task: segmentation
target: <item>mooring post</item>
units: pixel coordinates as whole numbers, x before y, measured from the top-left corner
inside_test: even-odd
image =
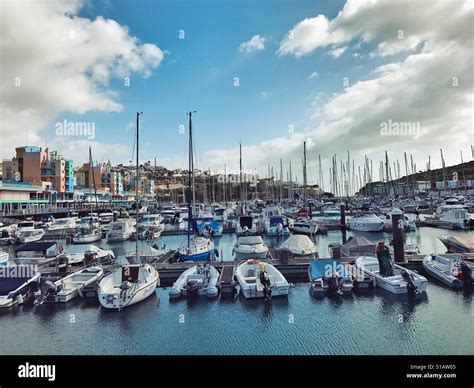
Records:
[[[404,262],[404,233],[403,216],[403,212],[398,208],[393,208],[391,212],[392,222],[393,245],[394,251],[394,258],[395,262]]]
[[[340,206],[340,215],[341,213],[340,220],[340,227],[342,234],[342,244],[345,244],[347,239],[346,232],[347,227],[346,224],[346,219],[345,208],[346,208],[344,203],[341,203]]]

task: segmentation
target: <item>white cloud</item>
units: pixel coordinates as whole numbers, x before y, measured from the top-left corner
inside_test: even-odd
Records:
[[[260,94],[263,98],[267,98],[272,96],[272,92],[266,91],[261,91]]]
[[[51,0],[38,2],[3,2],[1,6],[2,14],[2,43],[1,47],[2,69],[0,76],[0,106],[1,158],[13,156],[15,146],[22,145],[27,140],[24,132],[28,131],[29,144],[41,143],[42,133],[60,113],[83,114],[90,111],[113,112],[121,111],[122,106],[118,100],[118,94],[108,89],[111,78],[123,79],[135,73],[147,78],[163,59],[164,54],[157,46],[147,43],[142,44],[139,39],[130,35],[127,27],[119,25],[116,21],[99,17],[93,20],[77,16],[84,2],[78,0],[60,1]],[[77,155],[72,147],[73,154],[68,157]]]
[[[336,59],[340,57],[347,49],[347,46],[342,47],[338,48],[330,51],[329,54],[332,58]]]
[[[263,50],[265,49],[265,45],[266,38],[262,37],[258,34],[253,36],[252,37],[251,39],[247,41],[242,43],[239,47],[238,51],[242,53],[251,53],[255,51]]]
[[[319,47],[333,47],[357,38],[364,43],[370,41],[378,47],[373,55],[388,61],[393,54],[406,53],[405,57],[397,58],[397,62],[388,62],[368,72],[365,79],[354,82],[340,92],[324,99],[315,99],[311,105],[313,123],[312,130],[307,132],[309,163],[309,180],[315,182],[317,175],[317,154],[321,153],[327,187],[329,163],[331,156],[337,153],[340,159],[347,158],[345,151],[350,150],[358,165],[363,166],[363,158],[365,154],[374,161],[374,178],[377,179],[378,161],[383,159],[385,149],[389,152],[391,163],[397,159],[403,164],[403,151],[412,154],[419,169],[424,167],[430,154],[433,168],[440,167],[439,148],[443,148],[447,164],[459,163],[459,150],[463,149],[465,156],[469,154],[469,146],[474,143],[472,107],[474,96],[474,82],[472,68],[474,57],[472,49],[473,39],[469,36],[474,20],[473,10],[468,1],[456,3],[456,13],[452,8],[452,3],[441,1],[431,2],[428,8],[424,2],[397,3],[372,1],[362,2],[350,0],[335,19],[329,20],[321,15],[313,19],[305,19],[294,28],[292,38],[288,34],[280,46],[279,53],[300,56],[308,54]],[[301,161],[303,135],[294,134],[290,136],[277,138],[244,148],[244,154],[248,168],[257,167],[265,175],[267,163],[277,167],[280,159]],[[382,136],[380,132],[381,122],[393,121],[421,124],[421,138],[417,139],[413,136]],[[216,161],[224,159],[228,153],[238,158],[235,150],[214,150],[207,155]],[[294,162],[294,171],[302,168]],[[403,31],[403,38],[399,39],[399,30]],[[271,153],[261,151],[272,149]]]
[[[316,78],[320,75],[316,72],[317,71],[313,72],[308,76],[308,79],[311,79]]]

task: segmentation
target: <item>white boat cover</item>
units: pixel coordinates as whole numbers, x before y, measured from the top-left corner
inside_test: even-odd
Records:
[[[315,245],[308,236],[304,235],[292,235],[285,241],[281,245],[279,249],[287,249],[291,252],[315,252]]]
[[[362,236],[357,236],[355,237],[351,237],[346,243],[341,246],[341,252],[343,257],[364,256],[374,256],[376,244],[371,242],[366,238]]]

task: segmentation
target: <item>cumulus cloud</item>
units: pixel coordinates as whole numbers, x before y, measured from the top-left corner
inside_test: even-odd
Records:
[[[108,112],[119,112],[122,108],[117,95],[107,87],[113,78],[123,80],[135,73],[147,78],[163,59],[164,54],[156,45],[140,42],[138,38],[131,36],[127,28],[112,20],[99,17],[93,20],[77,16],[83,5],[83,0],[51,0],[38,2],[4,2],[1,6],[2,15],[1,40],[0,108],[1,158],[11,157],[15,146],[25,143],[27,131],[29,144],[40,143],[42,131],[48,127],[60,113],[82,114],[93,111]],[[67,156],[74,157],[75,153]]]
[[[323,101],[319,99],[311,104],[313,125],[311,130],[306,133],[308,143],[310,180],[315,181],[317,174],[316,160],[319,152],[326,161],[325,170],[327,183],[328,160],[336,153],[341,157],[350,149],[357,165],[363,165],[363,157],[366,153],[377,164],[387,150],[392,161],[398,158],[402,161],[404,151],[412,153],[419,169],[424,168],[429,154],[432,158],[432,167],[440,166],[439,148],[443,148],[446,161],[450,164],[459,163],[459,150],[468,148],[473,142],[473,130],[472,107],[474,95],[472,36],[470,27],[474,22],[473,10],[468,1],[458,2],[454,9],[452,3],[441,1],[431,2],[429,6],[422,2],[401,3],[382,1],[372,1],[362,2],[349,0],[339,14],[332,21],[321,15],[311,19],[305,19],[296,25],[282,41],[278,52],[282,55],[304,56],[319,48],[344,48],[352,41],[361,46],[370,41],[376,48],[372,55],[384,59],[387,63],[368,70],[364,79],[347,84],[344,89]],[[270,140],[248,148],[246,155],[265,173],[267,162],[278,167],[280,159],[301,160],[302,136],[292,136]],[[420,136],[382,136],[381,124],[388,121],[420,125]],[[209,156],[217,160],[226,154],[214,150]],[[391,55],[405,53],[390,63]],[[260,151],[270,149],[271,153]]]
[[[308,76],[308,79],[311,79],[316,78],[320,75],[316,72],[317,71],[313,72]]]
[[[242,53],[251,53],[255,51],[265,50],[265,44],[266,38],[262,37],[258,34],[253,36],[252,36],[250,40],[247,41],[242,43],[239,47],[238,51]]]

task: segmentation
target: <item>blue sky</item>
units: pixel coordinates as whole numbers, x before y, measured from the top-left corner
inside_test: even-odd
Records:
[[[245,144],[253,144],[271,137],[286,136],[291,124],[296,132],[310,126],[310,116],[307,111],[311,98],[319,92],[331,93],[342,89],[341,72],[350,77],[356,72],[346,72],[346,61],[334,62],[326,55],[316,55],[306,58],[281,57],[276,54],[280,41],[291,27],[306,17],[322,13],[334,18],[342,7],[343,1],[317,3],[313,1],[231,1],[227,2],[217,1],[140,1],[134,2],[122,1],[91,5],[81,11],[81,16],[93,19],[99,15],[115,20],[129,27],[130,34],[145,42],[152,43],[169,52],[158,68],[146,79],[138,75],[132,78],[130,87],[123,87],[118,80],[112,84],[124,108],[123,112],[89,115],[96,123],[98,141],[122,142],[125,136],[132,137],[133,132],[125,133],[125,129],[137,110],[143,111],[143,128],[144,158],[181,156],[184,152],[186,139],[179,133],[179,124],[186,124],[186,111],[196,108],[195,124],[197,149],[202,152],[218,147],[227,148],[235,147],[240,140]],[[266,37],[265,50],[247,54],[238,52],[239,45],[256,34]],[[240,87],[233,86],[234,77],[239,77]],[[186,39],[179,39],[179,30],[184,30]],[[316,71],[319,77],[308,80],[308,76]]]
[[[194,119],[198,168],[223,169],[224,162],[233,169],[238,166],[238,143],[243,143],[244,168],[265,175],[269,163],[278,170],[280,157],[286,167],[291,159],[296,175],[301,169],[302,142],[307,138],[309,182],[317,183],[317,155],[322,157],[324,178],[328,182],[332,155],[345,158],[349,149],[356,166],[363,166],[365,155],[377,166],[387,150],[391,161],[403,161],[403,152],[412,155],[418,170],[424,169],[430,155],[433,168],[441,166],[439,149],[443,148],[447,164],[459,163],[461,150],[465,160],[470,160],[473,141],[472,93],[474,84],[473,36],[474,12],[470,0],[456,0],[456,12],[452,12],[452,3],[441,0],[387,1],[332,0],[188,1],[135,1],[39,0],[28,4],[28,13],[22,1],[1,3],[4,25],[0,98],[1,158],[13,157],[15,146],[24,145],[27,136],[29,144],[56,148],[78,165],[87,160],[87,150],[90,145],[96,160],[127,163],[132,156],[135,113],[142,110],[141,160],[152,160],[171,168],[186,167],[186,135],[178,133],[180,125],[187,126],[186,113],[190,109],[198,111]],[[55,125],[61,121],[95,123],[95,138],[58,135]],[[411,129],[408,133],[381,132],[388,122]],[[130,77],[131,86],[124,86],[124,77]],[[234,77],[239,77],[239,87],[234,86]],[[179,39],[180,30],[184,31],[185,39]],[[249,50],[238,50],[243,43]]]

